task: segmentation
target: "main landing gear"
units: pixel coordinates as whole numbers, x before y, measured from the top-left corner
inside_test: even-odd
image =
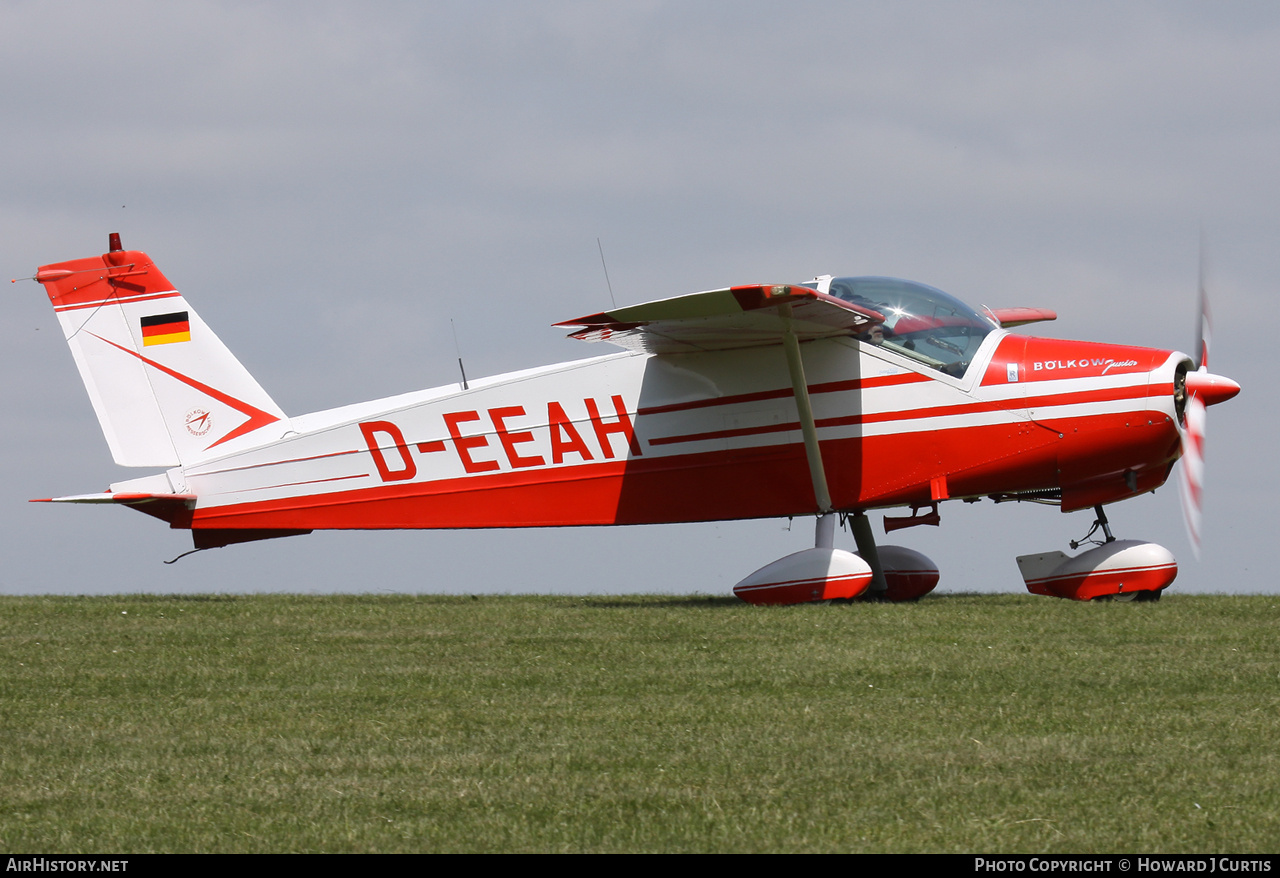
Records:
[[[825,513],[816,519],[814,548],[795,553],[758,570],[734,586],[734,594],[745,601],[757,604],[790,604],[841,599],[900,601],[916,600],[933,590],[940,577],[935,563],[921,553],[901,546],[876,546],[869,521],[863,510],[850,514]],[[858,548],[857,554],[833,548],[837,518],[843,518],[853,532]]]
[[[850,517],[860,555],[834,548],[834,534],[838,513],[832,505],[798,339],[791,325],[792,313],[790,303],[778,306],[786,328],[782,340],[806,454],[817,515],[814,548],[798,552],[767,565],[739,582],[732,591],[744,601],[759,604],[786,604],[856,598],[869,591],[870,597],[885,600],[908,600],[922,596],[937,584],[937,568],[926,557],[910,550],[893,547],[876,548],[864,510],[858,510]]]

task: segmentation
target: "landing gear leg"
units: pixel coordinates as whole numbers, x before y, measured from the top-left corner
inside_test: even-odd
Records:
[[[1097,524],[1100,525],[1105,536],[1105,542],[1109,543],[1114,541],[1115,539],[1110,530],[1108,521],[1103,506],[1100,504],[1095,506],[1095,512],[1097,516]]]
[[[1112,535],[1103,505],[1099,504],[1094,507],[1096,518],[1092,527],[1080,541],[1070,541],[1070,545],[1073,550],[1088,541],[1091,536],[1100,528],[1101,528],[1105,537],[1103,544],[1114,542],[1116,538]]]
[[[834,536],[836,517],[836,513],[826,513],[818,516],[816,520],[815,537],[815,548],[824,549],[834,548]]]
[[[865,594],[866,599],[874,600],[883,598],[887,592],[887,584],[879,557],[869,519],[862,510],[849,517],[859,554],[872,570],[872,580]]]

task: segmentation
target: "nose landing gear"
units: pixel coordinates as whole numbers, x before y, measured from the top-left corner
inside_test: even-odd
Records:
[[[1069,543],[1073,550],[1089,541],[1096,546],[1074,557],[1058,551],[1020,556],[1016,559],[1028,592],[1077,600],[1105,599],[1127,601],[1157,601],[1162,591],[1173,582],[1177,574],[1177,563],[1169,549],[1154,543],[1132,540],[1117,540],[1112,534],[1103,507],[1095,506],[1096,520],[1083,539]],[[1089,538],[1100,529],[1106,538],[1100,542]]]

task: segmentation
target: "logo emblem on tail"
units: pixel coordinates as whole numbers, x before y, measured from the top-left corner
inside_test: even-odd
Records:
[[[213,420],[211,414],[206,410],[199,408],[194,408],[186,413],[184,423],[188,432],[195,436],[202,436],[208,433],[212,426]]]

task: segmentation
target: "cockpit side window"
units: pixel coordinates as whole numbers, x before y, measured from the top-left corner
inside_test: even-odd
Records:
[[[830,295],[877,311],[887,317],[883,327],[876,327],[860,336],[861,341],[886,347],[947,374],[958,377],[963,375],[986,335],[998,327],[994,322],[945,292],[923,284],[893,278],[875,277],[841,277],[830,280]]]

